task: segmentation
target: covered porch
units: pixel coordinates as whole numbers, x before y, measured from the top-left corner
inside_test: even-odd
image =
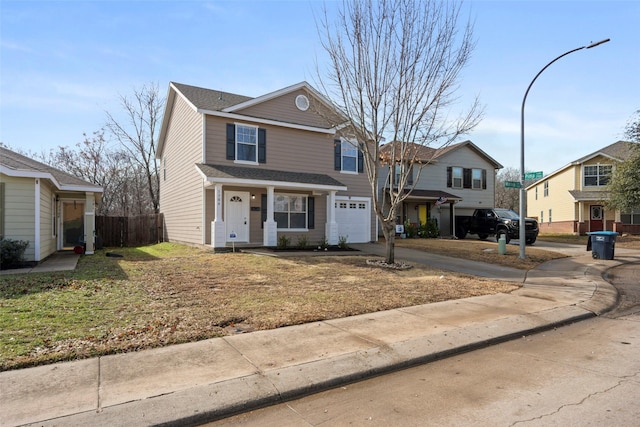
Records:
[[[426,224],[430,220],[434,220],[440,231],[440,236],[450,236],[454,235],[455,225],[455,204],[461,201],[461,197],[439,190],[422,190],[416,189],[411,191],[409,195],[402,204],[401,209],[397,218],[398,224],[404,224],[408,223],[417,227],[422,224]],[[409,191],[405,189],[405,194]]]

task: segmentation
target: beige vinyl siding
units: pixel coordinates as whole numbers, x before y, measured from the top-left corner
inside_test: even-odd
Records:
[[[26,261],[35,261],[35,180],[32,178],[24,178],[12,177],[1,175],[0,180],[5,183],[5,238],[16,240],[28,241],[29,245],[26,250],[24,255]]]
[[[532,187],[527,190],[527,216],[534,217],[540,219],[540,211],[544,212],[544,222],[547,223],[549,218],[548,215],[550,208],[552,211],[552,221],[556,222],[577,220],[576,213],[576,204],[569,191],[575,189],[576,178],[578,167],[570,166],[564,170],[548,178],[541,180]],[[548,196],[544,196],[544,182],[548,182],[549,191]],[[537,201],[535,196],[536,186],[538,194]]]
[[[340,138],[339,136],[309,131],[260,124],[259,127],[266,129],[266,163],[255,165],[256,168],[326,174],[348,187],[348,191],[338,192],[336,196],[352,196],[371,197],[371,191],[366,173],[350,174],[334,170],[334,140]],[[251,124],[251,121],[239,121],[209,116],[206,121],[207,143],[207,163],[218,164],[234,164],[234,161],[226,159],[226,123],[242,123]],[[324,224],[326,220],[326,198],[324,194],[315,198],[316,229],[309,234],[314,237],[316,233],[324,234]],[[372,236],[375,230],[375,215],[372,208],[371,222]],[[251,165],[241,164],[245,167],[255,167]]]
[[[292,93],[287,94],[236,112],[244,115],[269,119],[290,123],[316,127],[327,128],[331,127],[327,120],[322,117],[328,114],[327,110],[316,101],[315,104],[313,97],[303,90],[299,90]],[[302,111],[297,108],[295,104],[295,100],[298,95],[305,95],[309,100],[311,104],[307,111]],[[319,109],[322,111],[321,115],[314,112]]]
[[[56,251],[55,237],[53,237],[53,229],[52,218],[55,200],[52,186],[48,180],[40,180],[40,234],[40,248],[39,261],[44,259]]]
[[[171,241],[199,244],[203,243],[204,234],[203,225],[203,183],[201,175],[197,172],[195,164],[202,162],[202,115],[194,111],[180,96],[176,96],[171,109],[171,118],[166,133],[165,146],[161,162],[163,173],[160,179],[160,209],[164,216],[166,240]]]

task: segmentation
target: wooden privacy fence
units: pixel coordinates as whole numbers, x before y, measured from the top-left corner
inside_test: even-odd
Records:
[[[151,214],[142,216],[126,217],[96,216],[96,220],[97,246],[111,247],[138,246],[158,243],[162,241],[163,219],[162,214]]]

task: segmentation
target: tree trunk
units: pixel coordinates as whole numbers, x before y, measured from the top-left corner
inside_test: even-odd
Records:
[[[394,249],[395,241],[395,223],[391,221],[387,221],[382,223],[383,234],[385,238],[385,262],[389,264],[395,264],[395,253]]]

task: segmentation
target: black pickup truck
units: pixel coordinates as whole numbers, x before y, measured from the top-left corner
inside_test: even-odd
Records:
[[[507,243],[512,239],[519,239],[519,215],[512,210],[494,208],[496,209],[476,209],[472,216],[456,216],[456,237],[463,240],[467,234],[477,234],[482,241],[490,236],[495,235],[498,241],[503,234]],[[536,241],[539,230],[538,224],[536,220],[531,218],[525,218],[525,243],[531,245]]]

